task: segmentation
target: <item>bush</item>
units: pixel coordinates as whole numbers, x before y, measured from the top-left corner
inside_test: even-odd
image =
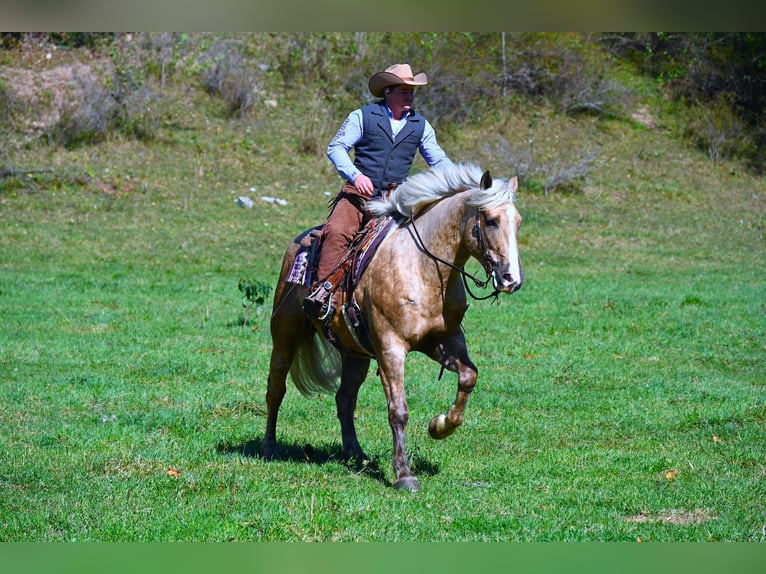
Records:
[[[744,124],[731,102],[733,95],[721,93],[711,104],[704,105],[698,104],[692,106],[690,113],[690,119],[687,125],[687,134],[697,146],[706,151],[711,161],[716,163],[734,154],[745,155],[748,150],[749,139],[746,135]]]
[[[201,59],[203,67],[202,82],[204,89],[212,96],[221,97],[226,107],[227,117],[243,117],[246,113],[255,103],[256,94],[260,91],[256,72],[248,63],[242,46],[238,42],[225,41],[217,43],[206,52]]]
[[[117,112],[116,103],[110,92],[104,87],[100,85],[89,75],[78,75],[75,81],[75,91],[69,99],[60,106],[58,120],[48,127],[47,132],[49,143],[70,147],[78,145],[95,143],[105,140],[110,127],[114,122]]]
[[[17,100],[2,78],[0,78],[0,126],[5,127],[10,126],[15,112],[18,107],[18,102]]]
[[[592,49],[587,49],[579,38],[564,37],[560,38],[548,35],[544,39],[535,34],[513,36],[504,54],[504,73],[503,80],[505,89],[536,100],[546,99],[559,111],[570,116],[584,113],[602,116],[622,116],[626,107],[630,106],[632,97],[628,90],[611,77],[603,58],[591,55]]]
[[[671,97],[692,107],[692,120],[687,127],[687,135],[691,135],[697,144],[706,147],[711,160],[716,161],[729,154],[742,154],[752,162],[757,170],[765,168],[766,148],[766,116],[762,113],[766,106],[766,59],[766,35],[757,32],[695,33],[660,33],[613,34],[598,39],[620,57],[636,63],[644,73],[658,79]],[[741,137],[740,145],[735,141]]]
[[[554,111],[532,111],[528,117],[526,129],[520,125],[520,121],[499,125],[495,136],[483,142],[482,149],[487,156],[486,163],[493,165],[501,165],[519,178],[519,186],[526,190],[540,192],[545,195],[555,191],[562,193],[580,193],[590,174],[598,166],[597,161],[601,154],[600,146],[587,136],[587,128],[582,127],[579,120],[570,120],[562,124],[561,118]]]
[[[97,48],[113,40],[115,33],[77,32],[63,32],[61,33],[47,33],[48,40],[53,44],[70,48]]]
[[[561,66],[553,78],[549,96],[557,109],[567,115],[590,114],[605,117],[622,117],[626,108],[630,106],[632,98],[632,94],[615,80],[610,78],[605,70],[587,62],[575,52],[565,52],[562,58]]]
[[[578,192],[589,174],[594,167],[594,163],[600,154],[596,150],[582,147],[578,156],[555,149],[549,158],[542,157],[535,147],[535,136],[531,126],[528,138],[517,145],[511,145],[505,137],[498,135],[494,143],[484,143],[484,149],[494,158],[501,158],[502,163],[511,167],[511,172],[517,176],[521,187],[531,190],[541,190],[545,196],[554,190],[573,192]]]
[[[160,127],[161,113],[164,103],[163,98],[150,88],[142,87],[128,92],[117,100],[118,106],[118,112],[115,123],[120,132],[129,137],[134,137],[139,140],[148,141],[155,138]]]
[[[74,78],[74,89],[59,107],[57,120],[46,129],[49,143],[66,147],[95,144],[106,140],[111,132],[120,132],[125,136],[145,140],[153,139],[159,126],[162,99],[150,88],[141,84],[132,73],[126,73],[125,68],[115,67],[111,79],[104,85],[91,74],[80,74]]]

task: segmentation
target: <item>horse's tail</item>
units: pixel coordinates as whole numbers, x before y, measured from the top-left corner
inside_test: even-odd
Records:
[[[334,394],[340,385],[341,365],[341,354],[333,345],[317,332],[312,337],[308,338],[298,349],[290,370],[291,377],[296,387],[302,395],[309,396],[320,394]]]

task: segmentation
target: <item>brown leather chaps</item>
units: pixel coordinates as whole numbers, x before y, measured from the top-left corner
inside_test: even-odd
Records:
[[[317,279],[322,281],[333,272],[346,255],[348,247],[357,233],[367,222],[370,218],[370,214],[364,207],[367,197],[360,194],[356,187],[350,184],[346,184],[334,199],[329,216],[323,228],[321,250],[319,256]]]

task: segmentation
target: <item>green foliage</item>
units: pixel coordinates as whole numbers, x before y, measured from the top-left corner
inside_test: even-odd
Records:
[[[756,170],[763,170],[763,151],[766,147],[764,111],[766,104],[766,34],[747,32],[705,33],[668,33],[658,32],[616,35],[603,38],[615,52],[638,63],[644,72],[661,80],[668,95],[683,101],[697,110],[723,105],[721,117],[705,119],[702,129],[692,114],[693,123],[685,128],[697,134],[708,131],[713,124],[726,123],[725,127],[718,126],[713,129],[715,136],[705,132],[701,137],[707,144],[723,135],[723,146],[714,144],[710,153],[711,159],[716,162],[724,151],[732,152],[751,161]],[[738,145],[735,138],[741,133],[752,145]]]
[[[51,43],[68,48],[98,48],[112,41],[115,35],[114,33],[77,32],[63,32],[61,33],[50,33],[46,34],[47,38]]]
[[[271,292],[271,286],[258,280],[241,279],[238,284],[238,289],[243,293],[242,306],[248,308],[254,305],[259,306],[263,305]]]
[[[689,136],[695,144],[706,151],[712,162],[717,163],[733,155],[745,155],[748,148],[747,132],[740,116],[734,111],[734,107],[731,102],[733,95],[720,93],[712,103],[692,105],[690,112],[690,119],[687,126]]]
[[[416,105],[441,131],[472,124],[519,100],[536,107],[549,106],[565,115],[626,119],[637,105],[637,92],[625,85],[622,64],[629,61],[658,81],[662,91],[690,106],[711,106],[725,97],[732,116],[729,126],[740,125],[745,145],[737,145],[736,137],[728,137],[721,154],[744,158],[757,169],[762,160],[766,139],[763,134],[765,35],[757,33],[662,33],[581,34],[565,33],[295,33],[215,34],[145,33],[133,34],[54,33],[30,35],[71,49],[101,50],[110,54],[115,74],[103,81],[114,97],[116,110],[107,111],[107,106],[74,102],[63,111],[60,123],[47,133],[49,140],[66,145],[103,142],[110,132],[146,140],[157,136],[166,111],[162,92],[179,71],[198,78],[204,90],[222,104],[225,117],[260,120],[280,98],[309,101],[309,119],[313,109],[326,110],[327,117],[343,116],[353,108],[372,99],[366,88],[369,75],[396,61],[408,61],[429,74],[429,88],[419,91]],[[329,120],[318,125],[298,124],[297,149],[303,153],[321,156]],[[8,47],[24,40],[25,34],[4,34],[4,44]],[[679,125],[679,134],[700,132],[699,125]]]
[[[241,42],[226,39],[215,44],[203,54],[201,59],[203,68],[202,83],[208,94],[222,98],[225,105],[227,117],[243,117],[254,106],[259,88],[256,70],[250,62],[244,46]]]

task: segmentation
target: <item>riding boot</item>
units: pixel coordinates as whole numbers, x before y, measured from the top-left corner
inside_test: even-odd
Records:
[[[306,313],[312,316],[323,320],[331,314],[331,302],[333,290],[333,284],[329,281],[324,281],[314,288],[305,298],[303,302],[303,308]]]

